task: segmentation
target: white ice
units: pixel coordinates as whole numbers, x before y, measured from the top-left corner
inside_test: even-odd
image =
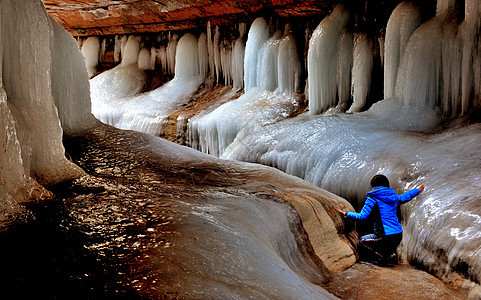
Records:
[[[237,99],[222,105],[214,111],[200,114],[191,119],[188,125],[190,139],[188,143],[205,152],[220,156],[229,145],[235,141],[237,136],[243,136],[248,135],[263,126],[273,123],[291,116],[300,103],[300,96],[293,93],[300,87],[300,61],[297,53],[296,42],[290,30],[286,30],[285,35],[279,30],[269,37],[267,25],[264,19],[260,18],[255,20],[249,31],[245,50],[244,65],[244,78],[246,92]],[[240,58],[232,58],[233,62]],[[240,51],[236,54],[241,55],[243,51]]]
[[[92,112],[101,121],[122,129],[131,129],[155,135],[160,135],[168,116],[174,111],[188,102],[190,98],[197,90],[204,79],[200,72],[199,62],[203,62],[205,69],[205,60],[199,61],[198,38],[191,34],[185,34],[179,41],[174,37],[168,45],[167,50],[169,57],[175,50],[176,62],[174,79],[162,86],[150,92],[141,93],[146,81],[145,73],[138,68],[136,56],[139,51],[137,38],[130,38],[126,45],[125,55],[122,60],[122,64],[92,79],[91,84]],[[168,58],[168,66],[173,62],[172,58]],[[123,63],[126,58],[128,63]]]
[[[100,42],[99,37],[93,36],[88,38],[82,43],[81,52],[83,54],[89,77],[91,77],[96,73],[99,62],[100,50]]]
[[[2,154],[0,160],[0,186],[2,207],[13,200],[19,202],[34,198],[43,197],[49,193],[38,184],[49,185],[80,176],[84,173],[76,166],[66,159],[62,142],[63,131],[72,134],[79,133],[96,125],[95,120],[91,114],[88,93],[88,79],[84,60],[73,37],[66,32],[51,18],[47,14],[42,2],[25,0],[14,1],[6,0],[1,2],[0,11],[0,30],[1,34],[0,51],[1,61],[0,102],[0,112],[2,124],[0,135]]]

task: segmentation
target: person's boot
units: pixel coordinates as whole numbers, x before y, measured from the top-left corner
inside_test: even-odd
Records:
[[[388,255],[387,260],[387,264],[390,265],[397,265],[398,263],[398,257],[396,253],[391,253],[393,254]]]

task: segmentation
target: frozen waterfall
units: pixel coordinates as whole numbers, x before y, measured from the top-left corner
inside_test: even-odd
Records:
[[[189,144],[205,152],[219,156],[223,153],[226,148],[241,136],[246,136],[267,124],[274,123],[291,116],[302,100],[299,95],[294,93],[300,88],[300,79],[301,67],[295,39],[288,25],[283,33],[278,29],[271,37],[264,19],[260,18],[254,21],[249,31],[245,50],[244,65],[244,79],[246,92],[237,99],[224,104],[212,112],[202,113],[189,120],[188,129],[190,139]]]

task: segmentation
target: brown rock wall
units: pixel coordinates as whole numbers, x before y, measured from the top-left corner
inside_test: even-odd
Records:
[[[296,17],[325,16],[334,5],[334,0],[308,0],[304,1],[286,0],[184,0],[177,1],[169,0],[145,0],[141,1],[135,0],[85,0],[81,1],[67,0],[43,0],[49,14],[55,19],[74,36],[104,35],[167,31],[172,30],[184,30],[206,25],[208,20],[214,25],[230,25],[242,22],[249,22],[259,15],[286,18]]]

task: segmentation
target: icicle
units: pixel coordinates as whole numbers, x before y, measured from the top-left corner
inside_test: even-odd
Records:
[[[338,48],[340,37],[345,29],[349,16],[343,5],[339,4],[329,16],[322,20],[313,33],[309,43],[308,58],[309,101],[309,113],[315,115],[324,111],[336,105],[337,85]]]
[[[138,62],[140,47],[140,37],[136,36],[129,36],[123,51],[122,52],[122,65],[126,65],[137,64]]]
[[[176,58],[176,51],[178,39],[178,35],[174,34],[169,40],[169,42],[166,49],[167,55],[167,65],[169,73],[170,74],[174,74],[175,70]]]
[[[107,39],[105,38],[103,38],[101,44],[100,42],[99,59],[99,63],[102,63],[104,60],[106,51]]]
[[[462,75],[461,98],[462,114],[466,114],[468,112],[471,98],[474,97],[477,101],[481,101],[481,28],[481,5],[479,0],[466,0],[465,5],[465,19],[460,30],[463,42],[462,59]]]
[[[114,62],[116,63],[120,62],[121,43],[122,38],[118,35],[115,36],[114,53]]]
[[[396,80],[400,61],[410,36],[420,24],[421,14],[419,8],[410,2],[401,2],[394,10],[389,19],[386,29],[386,33],[384,49],[384,98],[388,98],[394,96]]]
[[[124,55],[125,51],[125,47],[127,43],[129,37],[127,35],[123,35],[125,36],[122,36],[120,48],[121,50],[120,49],[121,58],[121,60]]]
[[[235,41],[234,47],[232,53],[232,66],[233,88],[236,89],[243,89],[244,71],[244,65],[245,47],[245,43],[242,36]]]
[[[99,62],[100,46],[100,42],[98,37],[93,36],[88,38],[87,39],[83,44],[82,49],[81,51],[85,58],[85,61],[89,77],[91,77],[96,73],[98,64]]]
[[[277,62],[278,69],[277,74],[278,88],[278,92],[288,94],[298,91],[300,87],[301,65],[298,52],[297,51],[296,41],[294,36],[286,26],[285,34],[280,41]]]
[[[205,33],[201,33],[201,34],[198,39],[198,48],[199,66],[199,70],[202,77],[204,78],[207,76],[209,65],[209,58],[207,41],[207,37]]]
[[[219,45],[220,33],[219,28],[220,27],[216,26],[214,35],[213,48],[213,52],[215,76],[217,82],[221,81],[220,80],[221,72],[222,66],[221,68],[220,51]]]
[[[378,40],[380,59],[381,66],[384,67],[385,51],[385,38],[386,37],[382,36],[378,38]]]
[[[150,68],[151,70],[155,70],[157,65],[161,63],[160,62],[159,49],[155,47],[153,47],[151,48],[150,59]]]
[[[442,66],[440,94],[441,107],[445,115],[450,115],[448,114],[456,115],[458,112],[461,96],[461,73],[462,51],[462,38],[457,35],[458,29],[457,23],[453,20],[444,23],[442,30],[443,31],[441,48]]]
[[[207,24],[207,43],[209,62],[209,69],[212,76],[215,77],[215,70],[214,51],[214,46],[212,38],[212,31],[210,23],[210,20]]]
[[[339,102],[337,110],[341,112],[345,111],[348,107],[349,103],[351,99],[351,72],[353,65],[353,36],[351,32],[344,30],[340,37],[338,53],[337,75],[338,91]]]
[[[224,81],[224,85],[231,85],[232,63],[232,53],[231,44],[226,41],[223,41],[220,48],[220,59],[221,73],[223,76]]]
[[[257,18],[252,24],[248,34],[248,37],[245,49],[244,70],[244,86],[246,91],[258,86],[260,85],[257,81],[257,66],[259,62],[258,59],[258,54],[264,42],[268,39],[269,35],[268,29],[266,21],[262,18]]]
[[[168,74],[168,66],[167,51],[165,46],[161,46],[159,49],[159,56],[161,64],[163,74]]]
[[[138,65],[139,69],[144,70],[149,70],[151,67],[151,52],[150,50],[146,48],[142,48],[139,53],[138,58]]]
[[[371,41],[366,34],[356,34],[354,42],[354,60],[352,72],[352,85],[353,105],[349,108],[348,112],[359,112],[365,106],[371,83],[371,76],[373,64],[373,50]]]

